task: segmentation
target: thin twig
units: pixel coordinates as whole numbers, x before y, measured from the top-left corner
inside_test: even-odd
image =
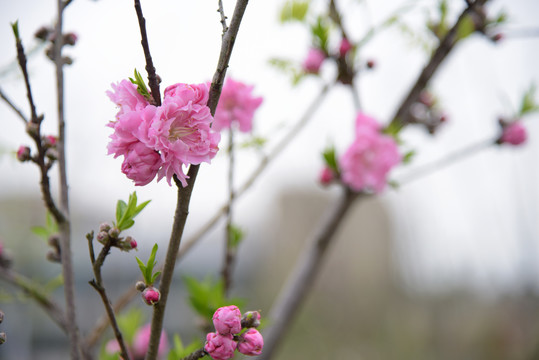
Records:
[[[22,72],[26,88],[28,102],[30,107],[30,115],[31,113],[30,121],[37,124],[40,121],[37,115],[36,108],[33,98],[30,81],[27,68],[27,60],[24,49],[21,39],[17,37],[16,40],[17,56],[18,62]]]
[[[228,179],[229,195],[228,204],[226,212],[225,239],[225,243],[224,260],[222,270],[223,285],[225,297],[228,295],[232,282],[232,274],[236,251],[232,243],[233,212],[235,196],[234,187],[234,164],[235,160],[234,153],[234,131],[232,123],[229,129],[229,145],[228,150],[229,160]]]
[[[80,354],[86,356],[85,352],[80,349],[79,334],[76,317],[74,286],[74,272],[72,262],[71,239],[71,225],[69,213],[69,204],[65,150],[66,138],[64,108],[64,76],[63,72],[64,60],[62,56],[63,40],[63,15],[64,5],[63,0],[57,0],[57,21],[55,29],[56,37],[54,44],[54,60],[56,71],[57,104],[58,118],[58,140],[57,147],[58,155],[59,185],[60,205],[63,218],[58,224],[61,248],[62,271],[64,279],[64,294],[66,306],[66,314],[68,331],[68,335],[70,339],[70,347],[71,359],[75,360],[80,358]]]
[[[264,350],[258,358],[260,360],[270,359],[277,347],[284,337],[286,328],[290,327],[295,317],[298,313],[297,309],[304,300],[309,292],[320,269],[328,248],[334,235],[347,214],[348,210],[360,194],[351,192],[345,189],[341,197],[330,212],[328,217],[320,223],[318,230],[298,261],[287,282],[273,306],[270,312],[269,317],[271,324],[264,334]]]
[[[300,119],[278,143],[273,148],[270,153],[262,158],[257,168],[252,172],[250,177],[235,192],[236,199],[241,197],[256,181],[268,166],[292,141],[305,126],[322,103],[332,85],[324,85],[318,94],[308,107]],[[226,213],[228,206],[229,205],[225,204],[215,212],[199,230],[188,239],[182,242],[182,246],[177,255],[177,260],[181,259],[185,255],[200,241],[202,237],[212,229]],[[97,343],[100,337],[108,325],[108,317],[102,316],[97,323],[86,339],[86,343],[89,348],[94,347]],[[128,305],[131,300],[135,298],[138,293],[134,287],[130,287],[125,293],[120,296],[114,306],[116,312],[120,311]]]
[[[220,14],[221,19],[220,21],[222,25],[223,29],[223,37],[228,30],[228,28],[226,22],[227,17],[225,15],[222,0],[220,0],[218,1],[219,5],[218,11]]]
[[[146,29],[145,23],[145,19],[143,15],[140,0],[134,0],[134,4],[137,15],[138,21],[141,34],[141,42],[143,49],[145,57],[146,63],[146,69],[148,76],[149,85],[151,90],[151,94],[156,106],[161,106],[161,100],[159,87],[159,83],[157,79],[156,70],[153,64],[153,61],[150,52]]]
[[[188,213],[190,200],[197,174],[199,169],[199,165],[191,165],[188,172],[189,180],[186,187],[183,188],[175,176],[175,181],[178,187],[178,195],[177,204],[172,231],[166,256],[160,284],[161,299],[154,307],[151,328],[151,333],[146,360],[155,360],[157,356],[159,342],[163,325],[163,320],[169,291],[176,262],[178,252],[184,228]],[[216,71],[213,78],[209,93],[208,106],[212,115],[214,115],[218,102],[235,41],[248,1],[249,0],[237,0],[234,12],[229,29],[223,37],[222,41],[221,50]]]
[[[42,290],[39,287],[34,281],[12,270],[6,268],[0,267],[0,277],[9,283],[23,290],[28,296],[36,301],[36,302],[44,311],[59,327],[66,334],[67,332],[66,320],[62,308],[57,304]]]
[[[408,124],[411,116],[409,112],[411,107],[418,99],[420,94],[424,89],[438,68],[454,47],[458,40],[457,36],[460,25],[469,15],[477,10],[481,6],[485,4],[488,0],[476,0],[465,9],[460,15],[456,22],[443,39],[435,51],[419,76],[416,82],[396,112],[389,126],[396,127],[402,127]]]
[[[28,119],[26,117],[22,112],[7,96],[2,90],[0,87],[0,98],[2,98],[7,104],[22,120],[25,124],[28,123]]]
[[[131,360],[122,334],[117,323],[114,310],[108,297],[102,280],[101,269],[104,263],[106,257],[109,253],[111,248],[111,239],[108,240],[102,249],[97,259],[95,259],[93,243],[93,232],[87,235],[90,257],[92,261],[92,267],[94,274],[94,278],[89,283],[99,294],[105,307],[108,318],[121,351],[121,355],[124,360]]]
[[[186,357],[185,357],[180,360],[197,360],[204,357],[205,356],[209,354],[202,348],[195,351]]]

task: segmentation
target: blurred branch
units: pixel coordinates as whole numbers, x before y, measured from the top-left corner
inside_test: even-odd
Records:
[[[420,94],[426,86],[438,68],[454,47],[458,40],[457,36],[458,30],[461,24],[470,14],[479,10],[488,0],[476,0],[472,2],[468,2],[468,7],[462,12],[453,26],[447,33],[435,51],[419,76],[416,82],[398,109],[391,122],[390,127],[402,128],[409,123],[410,117],[410,108],[418,99]]]
[[[229,141],[228,154],[229,158],[228,181],[228,192],[229,198],[225,213],[226,220],[225,231],[225,245],[224,258],[222,270],[223,290],[225,297],[228,295],[232,282],[232,274],[236,251],[232,243],[232,228],[233,208],[235,199],[234,184],[234,165],[235,161],[234,150],[234,130],[232,124],[230,124],[229,133]]]
[[[38,284],[32,280],[12,270],[0,266],[0,277],[9,283],[19,288],[24,291],[26,295],[33,299],[44,311],[60,328],[65,333],[67,333],[66,319],[60,306],[53,301],[44,290],[40,289]]]
[[[185,357],[180,360],[197,360],[206,356],[208,354],[203,348],[195,351],[186,357]]]
[[[199,165],[191,165],[188,174],[188,184],[183,188],[175,176],[175,181],[178,187],[178,195],[177,204],[172,231],[167,251],[160,284],[161,299],[154,306],[151,328],[151,333],[146,360],[155,360],[157,356],[159,342],[163,325],[163,321],[167,300],[181,240],[188,213],[190,200],[195,181],[199,169]],[[219,99],[222,87],[234,45],[244,13],[249,0],[237,0],[233,16],[228,30],[224,35],[222,39],[221,49],[216,71],[213,77],[209,93],[208,106],[212,115],[214,115]]]
[[[7,96],[2,90],[0,87],[0,96],[7,104],[12,110],[16,112],[18,116],[22,119],[25,124],[28,123],[28,120],[22,112]]]

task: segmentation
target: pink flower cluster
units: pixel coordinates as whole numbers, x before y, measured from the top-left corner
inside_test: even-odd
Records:
[[[384,189],[387,182],[387,175],[392,168],[401,162],[401,156],[399,153],[397,145],[393,138],[380,132],[380,126],[375,119],[362,113],[358,113],[356,120],[356,136],[354,141],[340,159],[339,164],[341,172],[341,179],[343,183],[349,186],[352,190],[357,191],[370,190],[368,191],[380,192]]]
[[[148,350],[151,332],[151,324],[147,324],[136,331],[132,342],[132,346],[128,346],[128,352],[131,358],[138,359],[144,359],[145,356]],[[161,334],[158,350],[158,358],[163,358],[168,351],[169,345],[165,331],[163,330]],[[112,355],[121,351],[120,347],[116,339],[109,341],[106,345],[105,349],[107,353]]]
[[[111,100],[120,107],[115,120],[107,125],[114,129],[107,151],[115,157],[123,156],[122,172],[137,185],[146,185],[157,176],[159,182],[164,176],[171,185],[171,179],[175,174],[183,186],[187,185],[184,169],[187,165],[208,162],[217,154],[220,134],[210,128],[213,118],[207,105],[209,94],[208,84],[176,84],[165,88],[162,106],[151,105],[148,100],[137,91],[137,86],[126,80],[112,85],[113,91],[106,92]]]
[[[508,124],[502,124],[503,129],[502,134],[499,140],[499,143],[506,143],[517,146],[523,144],[527,139],[527,132],[525,128],[520,121],[515,121]]]
[[[397,144],[393,138],[380,132],[381,128],[375,119],[362,113],[358,113],[356,120],[355,139],[345,153],[339,158],[336,171],[327,166],[322,169],[319,176],[319,180],[322,185],[328,185],[336,179],[340,178],[343,183],[355,191],[372,191],[378,193],[384,189],[387,182],[387,175],[392,168],[401,162],[401,155],[399,154]]]
[[[214,360],[226,360],[232,358],[236,349],[244,355],[255,356],[261,354],[263,346],[263,339],[261,334],[254,328],[250,328],[246,331],[240,334],[242,330],[242,319],[240,310],[236,306],[232,306],[221,307],[214,313],[213,322],[216,332],[211,332],[207,334],[204,349]],[[257,312],[251,312],[248,316],[256,316],[255,322],[257,323],[261,315]]]
[[[234,122],[238,123],[240,132],[250,132],[252,129],[252,121],[256,110],[261,104],[263,100],[261,97],[254,97],[252,94],[253,86],[249,86],[241,82],[227,78],[222,90],[219,102],[216,111],[212,128],[217,131],[224,129],[230,128]]]

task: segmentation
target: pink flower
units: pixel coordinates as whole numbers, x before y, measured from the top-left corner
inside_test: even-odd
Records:
[[[222,90],[219,102],[216,111],[212,128],[217,131],[224,129],[229,128],[233,122],[238,122],[240,131],[249,133],[252,129],[252,122],[255,110],[260,106],[263,100],[261,97],[254,97],[252,94],[253,86],[249,86],[241,82],[236,81],[228,77]]]
[[[326,186],[330,184],[335,178],[335,176],[333,172],[329,167],[325,166],[320,173],[319,177],[319,181],[322,185]]]
[[[151,324],[146,324],[137,331],[134,336],[133,343],[133,351],[135,358],[144,358],[147,352],[149,344],[151,332]],[[169,346],[166,334],[164,329],[161,334],[160,340],[158,348],[158,357],[164,356],[167,351]]]
[[[162,164],[160,154],[140,142],[134,142],[128,148],[121,167],[122,172],[130,179],[134,181],[136,186],[140,186],[148,184],[155,178]]]
[[[254,328],[250,328],[244,333],[240,337],[237,348],[239,352],[245,355],[253,356],[261,354],[264,343],[262,335]]]
[[[213,118],[206,104],[208,97],[208,88],[207,84],[190,85],[186,84],[177,84],[166,89],[163,104],[159,107],[156,115],[153,119],[148,132],[149,145],[161,154],[162,166],[158,173],[158,180],[166,176],[169,185],[175,173],[183,186],[187,185],[186,176],[183,170],[183,165],[196,164],[203,162],[209,162],[217,154],[220,134],[209,128]]]
[[[233,340],[232,334],[224,335],[212,332],[207,334],[206,339],[206,343],[204,347],[205,351],[215,360],[226,360],[231,358],[234,356],[234,352],[238,344]]]
[[[341,178],[343,182],[355,191],[369,190],[376,192],[381,192],[384,188],[387,181],[387,175],[390,170],[401,161],[401,156],[398,151],[398,148],[393,138],[379,132],[379,126],[374,119],[363,114],[359,114],[356,121],[356,138],[352,144],[340,159]]]
[[[326,54],[322,50],[315,48],[311,48],[308,53],[307,56],[302,65],[304,71],[307,73],[317,74],[319,71],[322,64],[326,57]]]
[[[143,290],[141,294],[142,298],[147,305],[153,305],[159,302],[161,294],[160,293],[156,288],[152,286],[148,286]]]
[[[28,146],[21,145],[18,149],[16,155],[18,160],[22,162],[29,161],[31,158],[31,150]]]
[[[503,126],[503,132],[500,138],[499,143],[507,143],[513,145],[520,145],[524,143],[527,139],[527,132],[525,128],[520,121],[515,121],[507,125]]]
[[[116,121],[109,122],[108,126],[114,129],[114,133],[110,136],[111,140],[108,146],[108,154],[114,154],[115,158],[121,155],[126,155],[134,143],[142,142],[148,146],[148,130],[153,120],[156,115],[157,109],[155,106],[150,105],[138,111],[130,111],[118,116]]]
[[[109,98],[120,107],[116,117],[118,119],[122,115],[127,112],[134,111],[138,111],[144,109],[149,103],[142,95],[138,93],[137,86],[129,81],[124,79],[119,83],[111,84],[113,91],[106,91]]]
[[[242,327],[241,324],[241,312],[237,306],[232,305],[228,306],[222,307],[216,310],[213,316],[213,323],[216,330],[219,334],[223,335],[232,334],[236,334],[240,332]]]
[[[350,43],[347,38],[343,38],[341,41],[339,48],[339,51],[340,57],[345,57],[348,52],[352,49],[352,45]]]

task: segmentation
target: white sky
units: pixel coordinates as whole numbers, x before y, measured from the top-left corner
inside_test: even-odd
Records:
[[[539,255],[538,189],[539,131],[538,117],[528,120],[530,142],[520,149],[492,148],[449,168],[395,191],[389,190],[384,197],[391,209],[399,251],[395,255],[406,264],[406,277],[434,284],[441,278],[456,283],[462,281],[484,287],[493,285],[510,286],[520,277],[524,257],[535,263]],[[121,160],[105,155],[110,129],[105,126],[117,111],[105,94],[111,83],[132,75],[134,67],[143,72],[145,64],[132,2],[121,0],[75,0],[66,12],[64,30],[78,33],[80,41],[75,48],[66,48],[64,53],[76,59],[74,65],[66,69],[66,91],[68,131],[68,162],[72,204],[93,210],[109,211],[115,201],[136,189],[140,199],[152,199],[152,225],[169,229],[176,192],[163,182],[137,189],[120,171]],[[462,146],[497,135],[497,116],[509,113],[531,82],[539,80],[539,38],[508,39],[497,46],[477,35],[452,54],[432,83],[449,115],[450,121],[434,139],[416,130],[406,131],[405,140],[418,151],[417,164],[428,163]],[[255,93],[265,96],[264,104],[257,115],[257,132],[270,138],[282,134],[290,122],[296,121],[316,93],[320,83],[309,78],[294,89],[290,87],[288,79],[266,64],[270,57],[282,57],[301,61],[308,48],[309,39],[306,30],[297,24],[280,26],[277,20],[282,1],[250,1],[230,64],[229,73],[236,78],[256,85]],[[164,86],[179,82],[196,83],[211,79],[217,61],[221,32],[216,1],[160,1],[143,1],[153,59]],[[342,151],[349,141],[354,112],[351,97],[343,87],[338,87],[314,118],[310,126],[271,168],[245,201],[261,209],[275,205],[274,199],[285,186],[298,185],[318,190],[315,180],[321,165],[319,153],[332,141]],[[364,59],[374,58],[378,65],[375,71],[365,74],[360,85],[361,101],[366,111],[385,122],[392,115],[424,64],[425,54],[397,31],[387,31],[364,49]],[[9,22],[19,19],[21,34],[27,49],[33,43],[32,36],[36,28],[53,21],[55,0],[0,0],[0,66],[10,63],[16,54]],[[204,165],[199,176],[191,213],[193,223],[201,222],[204,214],[224,200],[226,162],[222,155],[210,166]],[[54,69],[43,55],[31,59],[29,66],[38,111],[46,114],[45,131],[55,132]],[[369,26],[380,22],[404,1],[348,1],[338,1],[348,9],[346,22],[352,29],[352,38],[358,40]],[[17,194],[37,193],[37,171],[33,167],[20,164],[7,153],[0,156],[0,199]],[[505,8],[509,14],[511,28],[538,26],[539,3],[532,0],[494,1],[493,9]],[[9,152],[29,142],[21,123],[4,103],[0,103],[0,147]],[[18,74],[0,79],[1,88],[28,114],[24,90]],[[242,177],[256,164],[256,155],[243,154]],[[420,28],[424,12],[420,10],[408,17],[413,27]],[[224,1],[226,13],[231,16],[234,1]],[[262,222],[252,211],[245,211],[244,216]],[[334,70],[325,65],[323,72],[329,78]],[[435,1],[418,1],[419,4],[432,5]]]

